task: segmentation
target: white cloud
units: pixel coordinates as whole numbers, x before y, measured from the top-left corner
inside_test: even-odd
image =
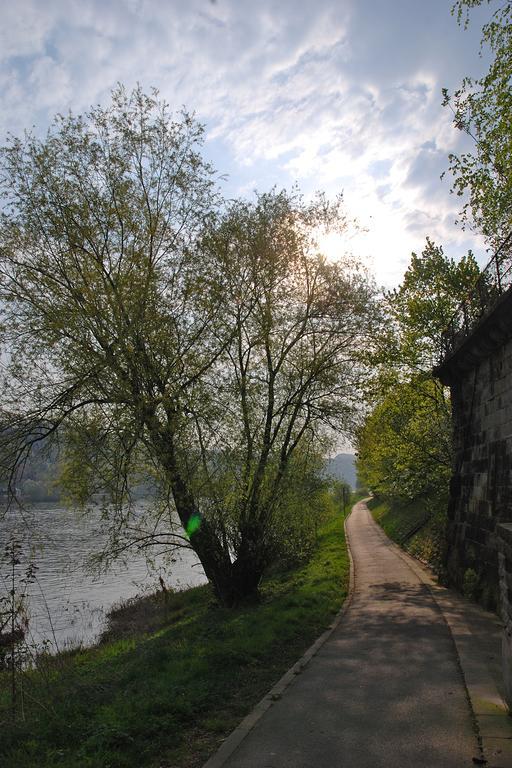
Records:
[[[36,0],[19,0],[15,2],[1,2],[0,49],[0,61],[4,61],[12,57],[31,56],[41,52],[44,47],[44,41],[55,21],[51,7]]]
[[[43,127],[55,111],[78,110],[108,99],[109,91],[119,80],[131,88],[138,80],[145,87],[156,85],[173,106],[188,105],[208,125],[209,147],[216,148],[219,171],[230,173],[232,188],[244,191],[264,185],[289,185],[296,178],[308,194],[317,187],[333,193],[343,188],[348,206],[370,230],[352,243],[352,248],[373,257],[379,280],[395,281],[413,249],[419,249],[427,233],[457,249],[470,240],[449,223],[455,216],[456,202],[448,193],[449,183],[438,180],[448,152],[460,142],[447,111],[440,107],[441,86],[455,86],[465,72],[474,71],[478,50],[478,28],[464,34],[457,27],[444,0],[404,0],[363,2],[322,0],[259,0],[191,0],[187,3],[152,0],[60,0],[11,2],[0,0],[3,22],[0,34],[0,93],[3,103],[0,130],[17,132],[37,121]]]
[[[65,68],[53,59],[47,56],[41,56],[35,60],[30,70],[27,81],[31,90],[35,95],[37,106],[40,109],[60,110],[62,104],[68,103],[72,94],[72,86],[69,75]]]

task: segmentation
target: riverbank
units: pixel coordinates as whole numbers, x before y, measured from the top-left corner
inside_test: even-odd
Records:
[[[260,603],[228,612],[215,604],[208,585],[181,592],[154,595],[128,604],[112,613],[110,629],[99,646],[54,658],[41,659],[39,670],[23,675],[23,710],[19,699],[17,722],[8,722],[9,682],[6,675],[0,682],[0,750],[3,768],[170,768],[195,768],[201,765],[239,721],[328,625],[346,597],[349,579],[349,560],[344,540],[343,517],[331,507],[327,521],[319,530],[317,547],[309,563],[288,571],[274,574],[263,583]]]
[[[126,557],[113,562],[108,569],[99,571],[91,568],[91,557],[109,546],[100,506],[94,505],[82,512],[59,504],[35,504],[26,509],[20,509],[14,506],[3,515],[0,509],[0,554],[14,539],[19,546],[19,563],[15,569],[15,587],[24,594],[24,611],[29,617],[29,643],[34,647],[50,643],[54,653],[77,646],[90,646],[96,643],[105,626],[105,617],[113,605],[139,594],[151,592],[158,587],[158,577],[162,574],[168,586],[177,590],[204,584],[206,579],[194,553],[186,548],[175,554],[170,574],[164,557],[155,552],[150,567],[144,553],[133,550],[126,553]],[[7,560],[0,556],[0,598],[10,588],[11,576]],[[24,588],[22,583],[28,567],[33,568],[37,577]],[[136,507],[136,514],[143,516],[149,505],[147,500],[139,500]]]

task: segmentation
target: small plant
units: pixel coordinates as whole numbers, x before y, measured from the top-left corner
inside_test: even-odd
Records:
[[[8,576],[4,583],[7,587],[5,595],[0,595],[0,668],[9,672],[11,680],[10,691],[10,706],[12,720],[16,719],[18,708],[18,694],[21,689],[21,711],[23,712],[22,688],[20,686],[20,677],[22,669],[27,664],[27,655],[28,649],[24,643],[28,628],[28,618],[26,606],[26,599],[29,584],[34,581],[37,568],[33,563],[29,563],[26,568],[22,570],[22,544],[13,534],[5,546],[2,559],[8,565]]]
[[[471,568],[467,568],[464,574],[463,583],[463,593],[466,598],[471,599],[475,599],[477,594],[479,579],[477,573]]]

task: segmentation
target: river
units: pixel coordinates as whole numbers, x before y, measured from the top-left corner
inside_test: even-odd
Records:
[[[4,553],[9,537],[14,533],[22,545],[16,572],[16,588],[20,590],[20,580],[31,561],[37,567],[35,580],[28,584],[25,607],[29,622],[26,640],[34,648],[40,648],[44,645],[53,652],[79,645],[90,645],[97,639],[106,625],[106,614],[112,606],[127,599],[157,589],[161,575],[167,586],[177,590],[204,583],[206,579],[194,553],[189,550],[181,550],[173,555],[173,563],[166,562],[162,556],[157,556],[152,564],[148,564],[142,554],[132,552],[125,562],[118,562],[102,574],[92,572],[87,560],[94,551],[99,551],[106,538],[99,508],[95,508],[83,516],[72,510],[54,503],[34,504],[25,512],[10,511],[0,519],[0,596],[5,596],[11,588],[10,567]]]

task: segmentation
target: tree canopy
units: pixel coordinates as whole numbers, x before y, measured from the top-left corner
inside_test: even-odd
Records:
[[[444,255],[443,249],[427,237],[424,249],[420,254],[413,253],[402,282],[397,288],[384,292],[381,303],[382,314],[380,328],[368,350],[369,360],[374,372],[374,382],[379,390],[386,386],[386,382],[404,381],[412,377],[431,379],[432,368],[438,364],[442,352],[441,337],[462,300],[472,296],[480,271],[478,265],[470,251],[458,263]]]
[[[474,150],[450,155],[450,170],[454,177],[453,190],[458,196],[469,195],[461,210],[461,224],[467,225],[484,234],[496,248],[512,230],[512,6],[509,2],[500,2],[489,20],[482,28],[482,49],[488,49],[491,54],[491,63],[483,78],[465,78],[457,91],[451,95],[444,89],[444,103],[453,109],[455,126],[469,135],[474,141]],[[482,4],[482,0],[457,0],[453,9],[459,22],[467,26],[469,22],[471,9]]]
[[[365,273],[347,259],[330,264],[318,252],[315,236],[321,227],[346,226],[341,198],[330,204],[321,196],[307,204],[297,193],[271,191],[250,201],[222,201],[215,183],[215,173],[201,155],[202,127],[185,111],[175,118],[157,95],[119,88],[107,108],[96,107],[84,116],[58,116],[45,138],[11,139],[0,155],[0,186],[3,202],[0,224],[0,317],[3,353],[0,463],[13,482],[34,442],[51,438],[62,443],[63,481],[71,497],[83,504],[99,493],[107,497],[105,516],[111,530],[113,551],[157,541],[194,548],[220,600],[229,605],[255,591],[264,570],[283,544],[291,488],[306,490],[328,430],[348,430],[354,414],[360,371],[356,354],[373,329],[373,288]],[[153,521],[143,530],[130,502],[132,488],[150,476],[161,493]]]
[[[397,384],[381,398],[366,419],[358,437],[358,468],[361,482],[378,496],[398,501],[410,501],[417,498],[429,497],[433,500],[445,496],[451,469],[451,425],[449,404],[438,389],[436,382],[431,379],[420,382],[413,380]]]
[[[479,274],[479,267],[470,252],[457,263],[444,255],[443,249],[428,239],[421,254],[412,254],[410,263],[398,288],[385,293],[382,304],[383,317],[380,332],[376,334],[368,356],[375,372],[367,387],[369,410],[358,431],[358,469],[361,479],[378,494],[399,501],[428,496],[440,509],[446,500],[451,463],[451,420],[449,396],[440,382],[432,376],[432,368],[439,362],[441,350],[441,335],[461,301],[471,293]]]

